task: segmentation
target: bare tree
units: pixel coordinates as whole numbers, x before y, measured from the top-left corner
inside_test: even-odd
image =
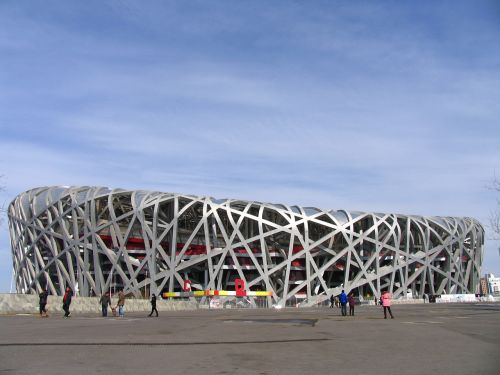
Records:
[[[2,225],[3,221],[3,215],[5,214],[6,210],[4,207],[3,203],[0,202],[0,225]],[[4,175],[0,175],[0,192],[5,191],[5,186],[4,186],[2,181],[4,177]]]
[[[494,210],[492,210],[492,212],[490,216],[490,225],[494,233],[498,236],[500,236],[500,198],[497,198],[496,206]],[[495,176],[494,180],[493,181],[489,187],[489,189],[496,191],[496,192],[500,192],[500,180]]]

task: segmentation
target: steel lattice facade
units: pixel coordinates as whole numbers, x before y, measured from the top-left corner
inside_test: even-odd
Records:
[[[379,296],[381,291],[388,289],[396,297],[405,295],[410,291],[415,295],[453,293],[474,293],[479,282],[483,254],[484,230],[479,222],[471,218],[409,216],[405,215],[326,210],[309,207],[303,207],[167,193],[91,187],[42,187],[22,193],[9,205],[8,211],[16,289],[21,293],[36,293],[46,286],[53,295],[61,295],[67,285],[82,296],[98,295],[111,288],[121,288],[138,297],[152,292],[181,291],[186,279],[190,279],[193,290],[222,289],[233,290],[235,278],[243,279],[247,290],[267,290],[272,292],[269,303],[284,305],[292,300],[301,302],[305,306],[319,303],[344,289],[364,297]]]

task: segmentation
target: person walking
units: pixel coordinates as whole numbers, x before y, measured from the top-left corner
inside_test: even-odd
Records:
[[[394,317],[391,311],[391,296],[389,292],[388,291],[384,291],[381,297],[382,301],[382,304],[384,312],[384,319],[387,319],[387,311],[388,311],[391,317],[392,320]]]
[[[341,312],[342,316],[347,316],[347,310],[346,306],[348,301],[347,295],[345,293],[343,289],[340,295],[339,294],[339,299],[341,306]]]
[[[122,289],[118,294],[118,300],[117,305],[119,317],[124,317],[124,312],[125,296]]]
[[[42,292],[39,295],[39,307],[40,317],[48,317],[46,306],[48,298],[48,292],[46,288],[43,288]]]
[[[335,299],[333,295],[331,295],[330,300],[330,308],[333,308],[335,303]]]
[[[151,301],[150,300],[152,309],[150,314],[147,316],[151,317],[154,311],[155,313],[156,311],[156,317],[158,317],[158,311],[156,307],[156,298],[155,294],[152,294]]]
[[[107,292],[103,295],[102,295],[99,302],[100,302],[102,310],[102,315],[103,317],[107,317],[108,307],[109,306],[111,305],[111,300],[108,292]]]
[[[350,316],[354,316],[355,301],[353,293],[350,293],[348,298],[349,308],[349,314]]]
[[[63,297],[63,309],[65,312],[64,316],[65,318],[69,318],[71,315],[69,309],[72,299],[73,292],[72,292],[71,288],[67,287],[65,293]]]

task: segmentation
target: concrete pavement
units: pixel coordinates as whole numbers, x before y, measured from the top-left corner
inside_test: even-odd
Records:
[[[0,316],[0,374],[140,374],[144,373],[193,374],[320,374],[500,374],[500,304],[477,303],[473,304],[434,304],[393,306],[394,319],[383,320],[382,308],[377,306],[358,306],[354,317],[341,317],[338,308],[265,310],[261,309],[237,310],[160,311],[160,318],[148,318],[142,313],[128,313],[124,319],[110,317],[102,318],[95,314],[77,315],[65,320],[58,314],[45,319],[30,315]]]

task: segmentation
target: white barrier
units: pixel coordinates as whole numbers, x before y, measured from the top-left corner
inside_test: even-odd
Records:
[[[478,296],[477,298],[475,294],[443,294],[438,298],[436,298],[436,303],[440,303],[453,302],[457,303],[460,302],[477,302],[478,300]]]

